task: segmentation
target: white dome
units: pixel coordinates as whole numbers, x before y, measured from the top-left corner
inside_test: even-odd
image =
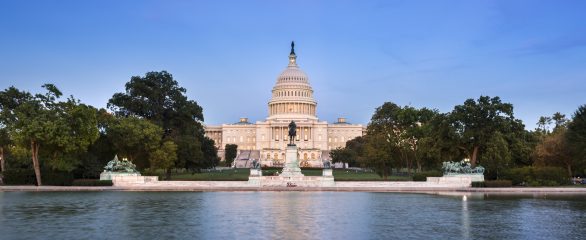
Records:
[[[277,80],[277,84],[294,83],[298,83],[309,84],[308,78],[307,74],[298,68],[297,66],[293,67],[292,68],[291,66],[286,69],[278,76]]]
[[[278,77],[275,85],[272,91],[272,97],[269,103],[269,119],[284,119],[286,120],[307,118],[316,119],[316,107],[317,103],[313,97],[313,91],[306,73],[300,69],[296,62],[296,55],[295,55],[292,42],[292,48],[289,57],[289,63],[287,67]]]

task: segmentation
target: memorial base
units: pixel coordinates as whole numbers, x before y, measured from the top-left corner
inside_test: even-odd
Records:
[[[288,145],[286,151],[286,155],[285,164],[281,174],[279,174],[279,176],[284,177],[301,177],[305,175],[303,175],[299,166],[298,155],[297,146],[295,145]]]
[[[131,177],[141,176],[141,174],[139,173],[126,173],[108,172],[102,172],[100,175],[100,180],[113,180],[113,178],[121,176],[133,176]]]

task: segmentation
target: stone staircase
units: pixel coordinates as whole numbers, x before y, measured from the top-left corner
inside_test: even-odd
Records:
[[[234,166],[237,168],[251,168],[252,164],[255,159],[260,161],[260,151],[258,150],[241,150],[237,156],[234,161]]]

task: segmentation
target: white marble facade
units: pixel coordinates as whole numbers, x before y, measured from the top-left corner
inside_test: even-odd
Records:
[[[238,144],[238,154],[235,164],[240,167],[246,167],[251,164],[251,160],[260,160],[262,166],[282,166],[285,160],[285,154],[288,141],[288,125],[291,121],[295,121],[297,128],[297,136],[296,143],[299,149],[298,153],[301,167],[321,167],[323,160],[330,160],[329,151],[337,148],[344,147],[347,141],[364,134],[366,128],[360,124],[349,124],[345,118],[338,118],[337,122],[331,123],[320,121],[316,115],[317,103],[314,98],[314,93],[307,76],[299,67],[296,61],[297,57],[292,46],[288,66],[278,77],[275,85],[272,90],[272,96],[268,104],[268,116],[265,120],[254,123],[250,123],[247,118],[242,118],[235,124],[223,124],[219,126],[205,126],[206,135],[215,141],[219,155],[223,160],[225,144]]]

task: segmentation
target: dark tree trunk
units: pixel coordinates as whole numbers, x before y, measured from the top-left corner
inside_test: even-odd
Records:
[[[169,169],[166,169],[166,173],[165,180],[170,180],[171,178],[172,169],[171,168],[167,168]]]
[[[3,174],[5,169],[5,165],[4,152],[3,147],[0,146],[0,185],[3,185],[4,181],[3,176],[4,178]]]
[[[35,173],[36,178],[37,186],[41,186],[42,185],[41,176],[40,166],[38,156],[38,154],[40,146],[36,141],[32,140],[31,143],[31,152],[32,156],[33,166]]]
[[[384,161],[383,163],[383,179],[386,181],[388,178],[388,172],[386,167],[386,163]]]
[[[4,151],[3,147],[0,146],[0,172],[4,172],[5,170],[5,166]]]
[[[477,164],[477,157],[479,148],[478,146],[474,146],[472,155],[470,160],[471,168],[475,168]]]

